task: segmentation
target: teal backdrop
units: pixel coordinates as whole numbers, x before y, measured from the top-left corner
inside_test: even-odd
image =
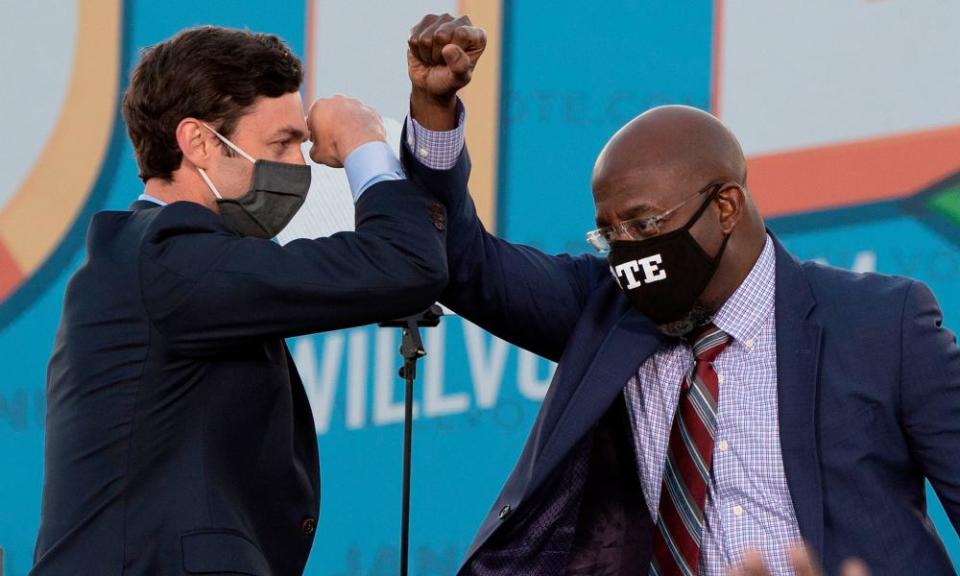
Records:
[[[594,158],[609,136],[628,119],[652,105],[677,102],[708,109],[711,104],[715,12],[712,0],[668,2],[617,0],[596,8],[572,0],[505,2],[502,56],[501,118],[497,209],[499,234],[552,252],[586,250],[583,234],[594,222],[589,180]],[[554,368],[550,363],[503,343],[456,317],[427,333],[428,355],[417,392],[413,488],[412,573],[417,576],[453,575],[475,531],[518,456]],[[322,470],[322,512],[307,574],[341,576],[396,575],[398,563],[402,382],[396,377],[398,337],[392,332],[368,327],[292,340],[290,346],[314,403]],[[0,544],[5,552],[5,575],[21,576],[29,570],[39,516],[43,471],[44,373],[57,328],[66,281],[84,259],[83,232],[93,210],[124,210],[141,191],[133,152],[119,120],[106,158],[82,214],[51,261],[22,290],[0,304]],[[903,198],[771,218],[770,226],[796,255],[847,268],[911,276],[927,283],[940,300],[948,327],[960,324],[960,179],[950,178],[913,190]],[[298,53],[305,54],[304,2],[128,0],[123,7],[121,91],[139,51],[191,25],[214,24],[277,33]],[[929,511],[955,562],[960,560],[960,542],[932,491]]]

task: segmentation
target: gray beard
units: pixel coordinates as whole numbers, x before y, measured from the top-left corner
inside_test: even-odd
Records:
[[[675,337],[682,337],[688,334],[694,330],[708,323],[712,320],[713,312],[701,303],[697,302],[685,316],[678,320],[665,324],[659,325],[658,328],[664,335]]]

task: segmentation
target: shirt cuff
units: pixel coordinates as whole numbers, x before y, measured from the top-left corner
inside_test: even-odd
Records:
[[[451,131],[433,131],[425,128],[410,116],[407,117],[407,138],[406,145],[419,162],[429,168],[437,170],[448,170],[454,166],[464,147],[465,107],[458,97],[457,110],[458,119],[457,126]]]
[[[398,158],[386,142],[374,141],[363,144],[351,152],[344,161],[344,166],[352,195],[355,203],[368,188],[377,183],[390,180],[404,180],[405,176]]]

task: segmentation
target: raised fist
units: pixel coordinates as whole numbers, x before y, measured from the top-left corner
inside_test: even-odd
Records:
[[[486,46],[486,34],[483,29],[473,26],[468,16],[462,16],[455,19],[448,14],[432,15],[426,16],[411,29],[408,41],[408,69],[414,92],[420,92],[440,101],[452,100],[458,91],[469,83],[474,69]]]

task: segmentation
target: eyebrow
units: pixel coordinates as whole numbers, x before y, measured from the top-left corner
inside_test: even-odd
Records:
[[[644,202],[641,202],[629,208],[620,219],[621,222],[630,220],[649,214],[657,213],[658,208]],[[608,223],[604,223],[598,219],[595,222],[599,229],[610,225]]]
[[[290,126],[288,126],[277,131],[270,140],[276,140],[281,138],[285,139],[290,138],[295,139],[302,143],[307,140],[307,134],[303,131],[297,128]]]

